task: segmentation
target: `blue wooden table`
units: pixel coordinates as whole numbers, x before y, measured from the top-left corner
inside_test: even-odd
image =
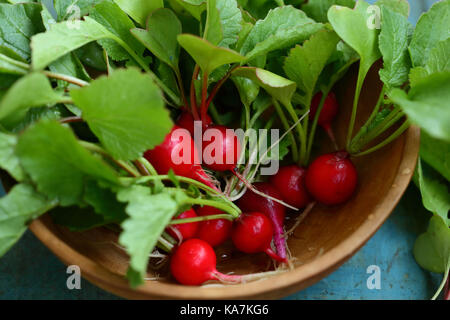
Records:
[[[415,187],[411,185],[402,200],[388,220],[375,235],[357,254],[334,273],[311,287],[286,298],[289,299],[429,299],[436,289],[440,280],[440,276],[424,271],[415,263],[412,253],[413,244],[417,236],[425,230],[430,216],[423,208],[420,201],[420,195]],[[69,290],[66,285],[67,275],[65,266],[43,245],[28,231],[25,235],[0,261],[0,299],[119,299],[82,279],[80,290]],[[411,0],[411,22],[416,22],[420,13],[429,8],[434,0],[423,1],[417,0]],[[379,274],[379,288],[371,286],[374,274]],[[4,193],[0,188],[0,196]]]

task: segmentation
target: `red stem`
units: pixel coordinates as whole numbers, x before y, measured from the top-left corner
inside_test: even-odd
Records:
[[[195,120],[199,121],[200,117],[198,113],[198,109],[197,102],[195,86],[195,81],[197,78],[199,74],[200,69],[198,65],[196,65],[194,69],[193,75],[192,77],[190,91],[191,111],[193,116]]]
[[[216,270],[211,274],[211,280],[219,280],[220,282],[233,283],[241,283],[243,279],[243,277],[239,275],[230,275],[224,274]]]
[[[268,255],[273,259],[277,261],[282,263],[286,263],[288,262],[286,258],[283,258],[276,254],[271,248],[267,248],[265,251],[266,254]]]
[[[215,97],[222,86],[229,78],[231,75],[231,73],[240,65],[237,65],[227,72],[227,73],[213,88],[206,102],[207,111],[212,101]]]
[[[335,138],[333,131],[330,125],[329,124],[323,127],[325,130],[327,134],[332,142],[334,146],[336,151],[340,150],[339,149],[338,145]]]
[[[68,123],[83,122],[83,119],[81,117],[75,116],[71,116],[73,117],[68,117],[60,119],[60,123]]]
[[[208,107],[206,103],[206,101],[208,93],[208,75],[205,71],[205,73],[203,73],[202,95],[201,108],[201,117],[202,123],[206,123],[206,118]]]
[[[444,288],[444,292],[443,299],[446,300],[450,300],[450,292],[449,288],[450,284],[450,276],[447,280],[446,284]]]

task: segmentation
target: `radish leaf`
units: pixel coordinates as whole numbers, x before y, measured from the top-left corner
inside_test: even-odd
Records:
[[[284,105],[289,105],[291,102],[292,96],[296,90],[296,86],[295,82],[279,76],[266,70],[258,68],[250,67],[240,67],[231,73],[235,76],[248,78],[256,83],[269,93],[273,97],[279,101]]]
[[[450,182],[450,144],[444,141],[436,139],[432,137],[426,132],[421,132],[421,139],[420,154],[421,158],[425,161]]]
[[[21,181],[25,178],[25,174],[20,166],[19,160],[15,153],[15,149],[17,142],[17,136],[4,133],[0,133],[0,168],[7,171],[16,181]]]
[[[145,26],[147,19],[151,13],[157,9],[165,7],[164,6],[163,0],[132,0],[134,1],[126,0],[113,0],[119,7],[136,21],[142,26]]]
[[[167,64],[173,69],[178,69],[179,54],[180,50],[177,40],[177,36],[182,33],[182,27],[180,22],[176,15],[169,9],[158,9],[147,19],[147,29],[132,29],[131,33],[160,60]]]
[[[285,60],[284,66],[284,70],[289,79],[294,81],[303,94],[302,99],[303,103],[308,109],[315,90],[318,79],[328,61],[335,50],[339,40],[338,36],[333,31],[327,30],[321,30],[315,34],[308,40],[304,42],[303,46],[298,45],[290,51],[288,56]]]
[[[83,119],[87,122],[90,128],[114,158],[124,160],[134,160],[140,157],[146,150],[154,147],[163,141],[173,125],[168,111],[164,106],[163,95],[150,76],[142,73],[136,69],[131,68],[124,70],[118,70],[108,77],[101,77],[94,81],[89,86],[76,90],[71,90],[71,95],[78,108],[82,110]]]
[[[307,39],[324,26],[307,17],[304,12],[291,6],[284,6],[269,11],[265,19],[257,21],[242,46],[240,53],[246,56],[246,61],[251,61],[258,57],[264,56],[268,53],[272,51],[288,47]],[[258,65],[260,68],[265,66]]]
[[[205,73],[209,74],[217,68],[226,64],[236,63],[244,60],[244,57],[238,53],[230,49],[215,46],[206,40],[190,34],[183,34],[178,36],[178,41],[183,48],[188,52],[203,71]]]
[[[237,42],[239,34],[242,28],[241,24],[242,20],[242,14],[238,7],[236,0],[207,0],[207,18],[205,27],[204,38],[214,45],[228,48]]]
[[[408,79],[409,71],[411,64],[408,52],[409,31],[411,26],[407,20],[407,18],[383,5],[382,7],[382,21],[381,30],[379,38],[379,47],[383,57],[384,68],[379,71],[380,78],[388,88],[395,87],[399,87],[405,83]]]
[[[12,188],[8,194],[0,199],[0,256],[3,256],[19,239],[27,229],[27,224],[32,220],[37,218],[51,208],[56,205],[56,201],[50,201],[44,196],[36,192],[31,185],[25,184],[18,184]]]
[[[450,37],[450,24],[447,22],[450,21],[450,0],[443,0],[445,1],[436,2],[427,13],[424,13],[420,18],[416,26],[411,42],[409,50],[413,64],[413,66],[423,66],[427,60],[431,49],[435,47],[437,43]]]
[[[132,186],[119,192],[117,196],[119,201],[128,203],[126,210],[129,217],[121,224],[123,230],[119,238],[119,243],[125,247],[130,257],[130,264],[127,274],[131,287],[136,287],[142,284],[146,275],[149,256],[160,236],[173,216],[177,213],[178,205],[176,201],[167,193],[151,194],[150,188],[141,186]]]
[[[93,155],[81,146],[71,130],[61,125],[55,121],[42,121],[28,129],[20,136],[16,149],[16,153],[20,160],[21,165],[25,171],[33,180],[36,184],[38,190],[49,197],[58,199],[62,206],[68,206],[76,204],[82,199],[84,188],[84,182],[86,178],[93,178],[106,183],[114,185],[118,183],[115,171],[99,158]]]
[[[393,89],[389,96],[396,104],[400,105],[411,121],[417,124],[432,136],[439,139],[450,141],[450,110],[448,107],[448,101],[450,101],[450,72],[432,74],[420,81],[416,86],[412,88],[408,94],[399,89]]]
[[[301,9],[310,17],[314,19],[315,21],[324,23],[328,21],[327,15],[329,8],[333,5],[346,6],[344,7],[354,8],[355,4],[355,0],[309,0],[306,4],[302,5]]]
[[[109,31],[129,46],[140,58],[144,51],[144,46],[136,39],[132,35],[130,30],[136,27],[128,16],[114,3],[106,2],[102,2],[94,7],[94,9],[89,16],[105,27]],[[111,58],[117,61],[121,61],[130,59],[129,53],[119,44],[113,39],[99,39],[98,41],[101,46],[105,48]]]
[[[30,45],[30,37],[37,33],[42,32],[44,28],[40,14],[42,8],[40,4],[34,3],[23,3],[12,5],[10,4],[0,3],[0,53],[11,52],[23,59],[29,61],[31,52]],[[6,55],[15,58],[9,54]]]
[[[6,129],[13,129],[25,116],[28,110],[32,107],[45,106],[45,105],[54,104],[64,99],[61,93],[58,93],[53,90],[49,81],[43,74],[37,73],[31,73],[18,80],[7,92],[0,102],[0,122]],[[25,91],[28,94],[24,94]]]
[[[414,256],[419,265],[425,269],[433,272],[440,273],[447,272],[450,264],[450,230],[439,216],[435,215],[430,220],[427,231],[418,238],[414,246]]]

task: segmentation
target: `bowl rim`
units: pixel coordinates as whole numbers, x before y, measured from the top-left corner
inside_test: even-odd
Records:
[[[315,283],[338,268],[362,247],[375,233],[389,216],[402,197],[413,175],[419,154],[420,130],[417,126],[411,126],[404,134],[403,155],[392,185],[396,185],[375,208],[367,220],[362,223],[357,229],[338,245],[322,255],[305,264],[266,279],[236,285],[212,287],[193,287],[170,283],[148,282],[136,289],[131,289],[126,279],[102,266],[71,247],[50,230],[44,222],[42,217],[34,221],[29,227],[39,240],[45,244],[64,264],[69,265],[75,262],[80,267],[82,277],[103,289],[125,298],[134,299],[251,299],[280,298],[305,288]]]

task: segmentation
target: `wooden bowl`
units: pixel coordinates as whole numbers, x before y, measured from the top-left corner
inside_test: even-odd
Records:
[[[136,290],[131,289],[123,276],[126,272],[128,259],[125,253],[113,243],[118,236],[104,227],[81,233],[74,233],[54,224],[48,214],[30,224],[30,229],[45,245],[67,265],[78,265],[81,269],[83,277],[105,290],[126,298],[137,299],[225,299],[280,298],[310,286],[335,270],[354,254],[379,228],[395,207],[408,185],[413,174],[419,150],[419,128],[412,127],[397,140],[381,150],[368,156],[353,159],[359,173],[359,187],[353,199],[344,205],[334,207],[316,206],[288,240],[290,250],[295,259],[295,269],[266,279],[239,285],[198,287],[181,286],[170,280],[160,281],[150,281]],[[266,267],[269,261],[265,255],[241,255],[231,252],[226,245],[218,250],[219,264],[217,268],[221,271],[242,274],[260,271]],[[340,118],[335,129],[338,141],[343,144],[352,103],[356,77],[356,69],[352,69],[348,76],[339,83],[335,89],[341,107]],[[357,124],[358,128],[367,116],[376,102],[381,87],[377,74],[378,66],[369,73],[362,95]],[[331,150],[330,146],[325,145],[322,151]]]

